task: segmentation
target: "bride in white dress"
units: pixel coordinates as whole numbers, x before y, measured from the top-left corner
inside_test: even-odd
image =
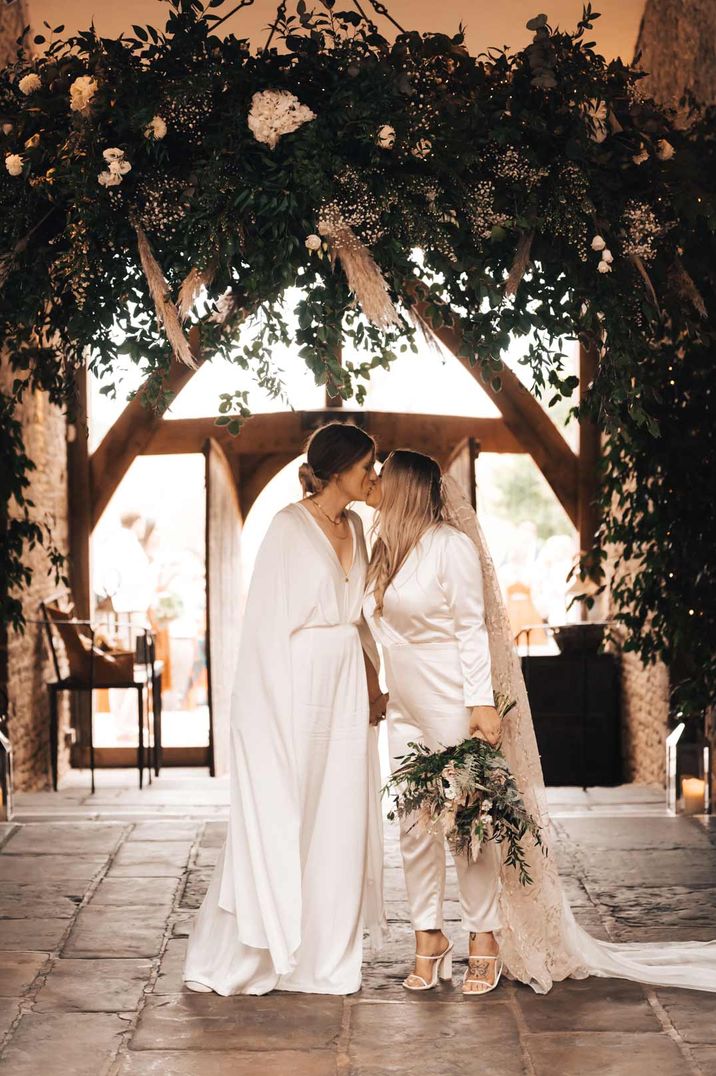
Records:
[[[403,753],[407,738],[448,745],[474,731],[493,742],[497,737],[531,814],[538,820],[549,852],[549,816],[540,761],[524,680],[493,564],[473,508],[453,481],[442,477],[437,462],[419,453],[400,451],[388,457],[367,501],[380,509],[364,607],[375,634],[383,644],[390,700],[388,719],[392,755]],[[563,890],[554,857],[528,845],[524,849],[533,885],[521,886],[517,873],[490,844],[481,874],[482,848],[476,864],[457,863],[463,922],[472,935],[470,947],[476,958],[468,963],[465,991],[477,996],[496,985],[503,960],[507,974],[544,994],[558,980],[591,976],[620,977],[648,984],[716,991],[716,942],[609,943],[594,938],[577,924]],[[435,983],[440,965],[448,979],[451,950],[442,931],[442,881],[445,847],[412,830],[401,835],[410,908],[416,933],[417,953],[425,953],[404,985],[425,989]],[[490,687],[516,701],[501,729],[495,727],[497,715],[488,704]]]
[[[386,701],[379,688],[377,651],[361,613],[367,562],[361,519],[346,506],[366,497],[374,480],[375,443],[356,426],[333,422],[312,435],[300,474],[308,496],[277,513],[258,552],[246,604],[232,700],[231,731],[230,819],[227,840],[189,939],[184,978],[190,988],[222,994],[262,994],[275,989],[343,995],[360,989],[364,925],[377,941],[384,927],[382,900],[382,831],[378,808],[379,775],[374,726],[384,714]]]

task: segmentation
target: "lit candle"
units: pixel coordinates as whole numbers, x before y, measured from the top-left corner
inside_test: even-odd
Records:
[[[693,815],[704,813],[705,793],[705,784],[704,780],[693,777],[689,777],[682,780],[682,789],[684,813]]]

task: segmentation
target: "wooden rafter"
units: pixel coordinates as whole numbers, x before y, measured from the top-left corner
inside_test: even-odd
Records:
[[[462,336],[459,328],[447,324],[438,328],[431,328],[434,334],[459,360],[477,381],[482,389],[500,410],[505,424],[525,451],[530,454],[575,526],[579,526],[578,458],[539,403],[506,365],[500,372],[501,388],[498,392],[487,382],[482,379],[479,365],[473,365],[461,354]],[[431,325],[426,304],[416,303],[416,311],[424,324]]]
[[[190,347],[196,363],[196,368],[192,368],[174,359],[166,375],[154,374],[127,405],[90,458],[90,482],[92,509],[90,526],[94,529],[125,474],[136,457],[144,452],[154,433],[163,421],[164,412],[144,403],[159,380],[163,380],[162,389],[173,397],[179,393],[202,364],[198,326],[194,326],[189,333]]]

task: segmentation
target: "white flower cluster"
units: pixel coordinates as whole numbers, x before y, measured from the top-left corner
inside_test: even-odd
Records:
[[[23,94],[27,96],[40,88],[42,84],[39,76],[35,73],[28,73],[18,81],[18,87]]]
[[[103,151],[103,157],[107,165],[107,169],[101,172],[98,176],[98,182],[105,187],[113,187],[119,185],[122,181],[123,176],[131,170],[131,163],[125,159],[125,155],[124,151],[118,148],[109,148]]]
[[[595,236],[592,240],[592,250],[601,255],[600,262],[596,269],[599,272],[612,272],[612,265],[614,258],[611,251],[609,250],[605,240],[600,236]]]
[[[544,178],[548,175],[548,169],[534,165],[528,159],[519,149],[513,146],[506,146],[499,154],[495,162],[495,170],[498,176],[520,185],[528,190],[532,190]]]
[[[613,257],[610,251],[607,247],[606,242],[601,235],[595,235],[592,240],[591,245],[593,251],[600,253],[601,257],[597,267],[598,271],[603,274],[611,272],[612,268]]]
[[[145,128],[144,131],[145,138],[157,141],[163,139],[167,133],[167,125],[164,119],[159,115],[155,115]]]
[[[24,164],[23,159],[19,154],[10,154],[5,156],[5,165],[6,169],[10,175],[16,177],[22,174]]]
[[[87,111],[98,88],[98,83],[92,76],[80,76],[75,79],[70,87],[70,110],[82,113]]]
[[[300,102],[291,92],[280,90],[266,90],[253,94],[248,119],[248,126],[257,140],[268,145],[273,149],[283,135],[293,132],[306,123],[316,118],[314,113]]]
[[[652,260],[656,253],[656,240],[664,231],[653,209],[645,202],[631,201],[627,205],[624,211],[623,220],[625,231],[625,238],[623,244],[624,253],[628,256],[639,257],[646,261]]]
[[[385,124],[378,129],[376,136],[376,143],[380,148],[389,150],[394,147],[396,139],[396,131],[392,126]]]

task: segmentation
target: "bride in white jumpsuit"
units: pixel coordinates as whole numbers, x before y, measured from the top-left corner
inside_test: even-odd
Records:
[[[477,732],[493,743],[499,738],[499,719],[494,708],[489,642],[484,617],[481,567],[478,552],[468,537],[441,519],[441,471],[436,462],[417,453],[402,451],[391,454],[367,503],[381,506],[364,610],[374,636],[382,646],[389,697],[388,730],[392,768],[396,768],[412,740],[437,751]],[[411,919],[416,935],[416,967],[403,984],[408,989],[426,989],[440,978],[450,979],[452,947],[442,932],[445,883],[445,841],[439,836],[431,836],[407,818],[401,826],[401,847]],[[463,925],[470,935],[470,958],[463,988],[466,994],[482,993],[496,985],[501,967],[493,931],[499,930],[500,856],[494,842],[486,842],[476,862],[465,856],[455,856]]]

